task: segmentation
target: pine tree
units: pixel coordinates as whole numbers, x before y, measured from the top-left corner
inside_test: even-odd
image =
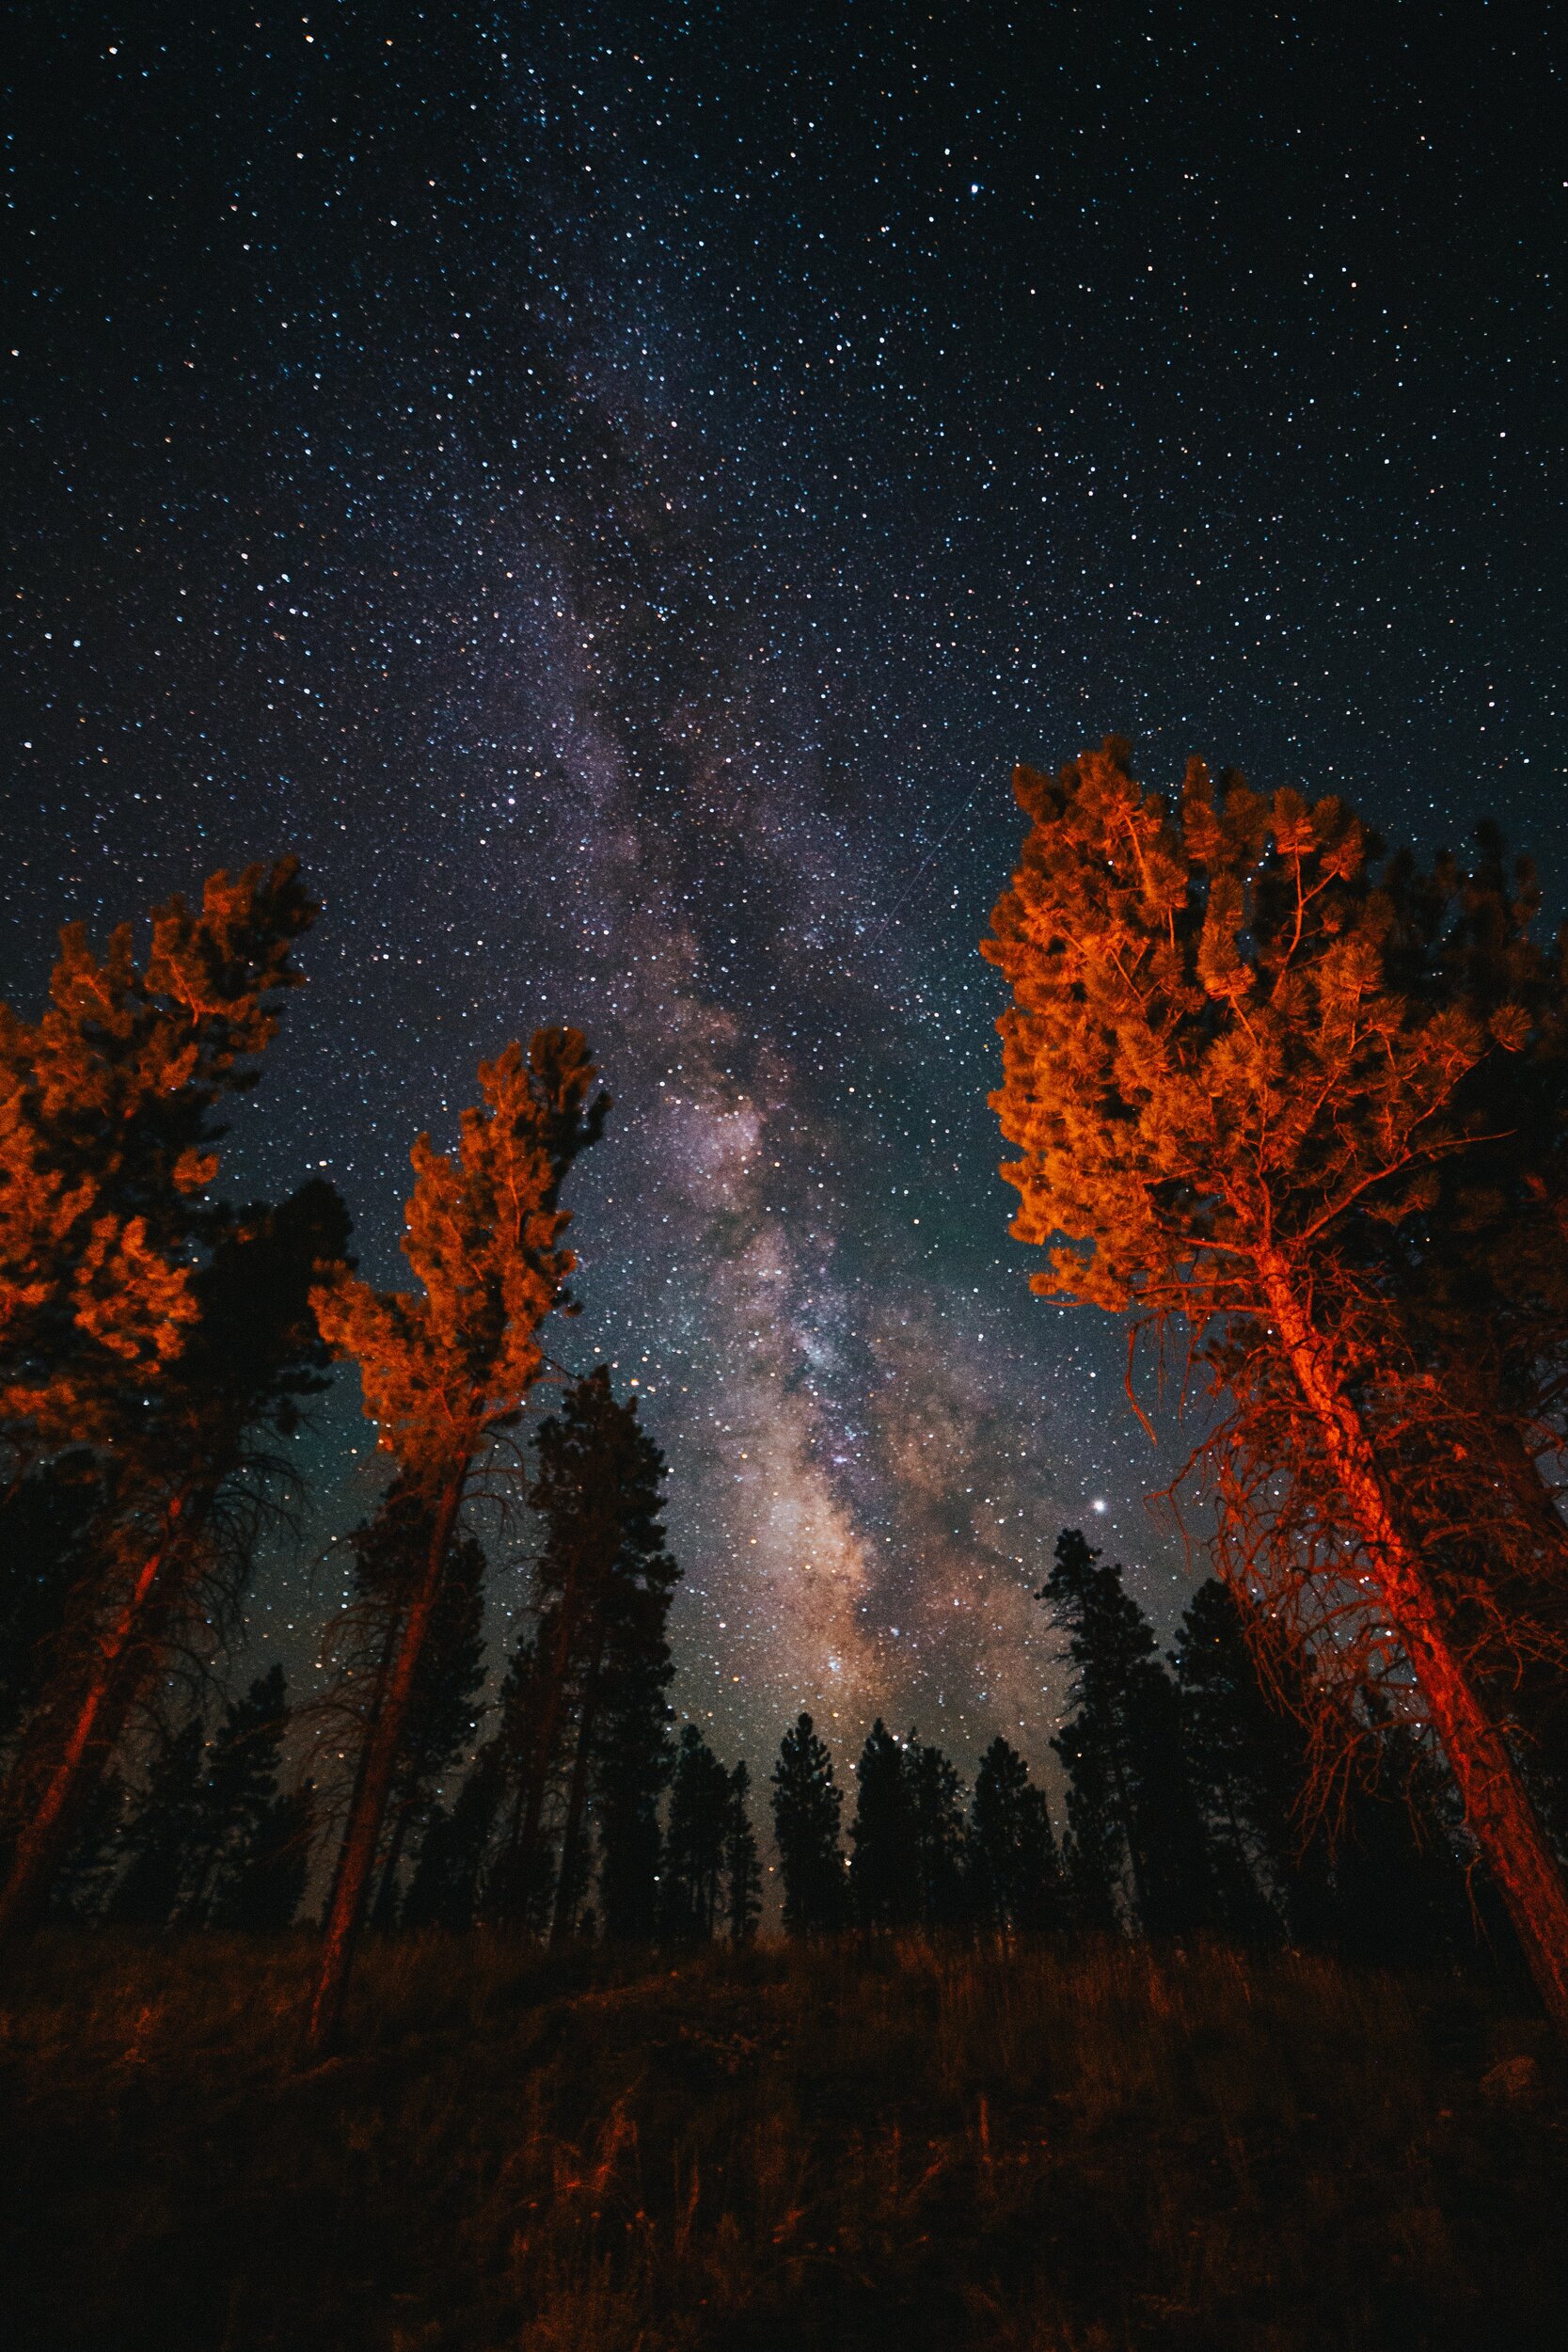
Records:
[[[196,1314],[192,1250],[212,1216],[206,1194],[216,1172],[217,1110],[225,1098],[255,1084],[259,1059],[276,1034],[281,994],[300,981],[288,955],[315,914],[291,858],[273,868],[211,876],[198,914],[177,897],[152,911],[150,953],[138,968],[130,925],[116,930],[100,962],[78,924],[63,930],[47,1013],[31,1025],[0,1004],[0,1439],[23,1464],[68,1446],[119,1437],[132,1397],[137,1401],[178,1356]]]
[[[109,1906],[115,1918],[148,1927],[241,1924],[236,1915],[250,1907],[239,1895],[257,1868],[258,1856],[276,1849],[283,1822],[277,1786],[280,1751],[288,1717],[284,1670],[277,1664],[227,1707],[212,1737],[198,1709],[159,1748],[124,1836],[130,1861]]]
[[[1058,1539],[1052,1574],[1040,1595],[1069,1637],[1074,1712],[1053,1743],[1068,1771],[1069,1864],[1085,1923],[1108,1928],[1119,1910],[1124,1875],[1135,1919],[1148,1934],[1182,1933],[1202,1924],[1211,1896],[1203,1827],[1184,1768],[1175,1691],[1157,1661],[1158,1644],[1147,1617],[1123,1589],[1121,1567],[1106,1568],[1078,1530]]]
[[[1373,874],[1365,830],[1337,801],[1258,796],[1233,776],[1215,794],[1201,762],[1190,763],[1178,812],[1132,781],[1126,745],[1112,741],[1049,778],[1020,769],[1014,786],[1032,830],[984,949],[1010,984],[997,1112],[1019,1154],[1004,1170],[1022,1195],[1014,1232],[1051,1250],[1036,1288],[1148,1320],[1180,1312],[1231,1413],[1206,1456],[1222,1516],[1222,1562],[1237,1584],[1261,1581],[1310,1645],[1315,1672],[1368,1688],[1415,1681],[1455,1774],[1468,1823],[1504,1894],[1547,2011],[1568,2032],[1568,1894],[1509,1746],[1481,1694],[1499,1650],[1519,1649],[1528,1630],[1498,1598],[1510,1577],[1563,1581],[1568,1570],[1517,1502],[1493,1427],[1423,1363],[1379,1235],[1431,1213],[1442,1162],[1481,1149],[1485,1090],[1468,1083],[1491,1057],[1529,1047],[1533,1012],[1522,997],[1488,1002],[1463,957],[1444,964],[1444,881],[1423,896],[1402,873]],[[1443,1560],[1464,1563],[1465,1607],[1444,1583]],[[1522,923],[1513,913],[1512,961],[1528,963]]]
[[[847,1883],[839,1837],[843,1795],[834,1783],[831,1754],[816,1734],[811,1716],[803,1712],[784,1738],[771,1778],[771,1804],[775,1839],[781,1858],[784,1888],[784,1925],[792,1935],[808,1936],[834,1931],[845,1924],[847,1909]]]
[[[726,1853],[733,1827],[734,1801],[730,1778],[695,1724],[688,1724],[681,1733],[673,1772],[660,1879],[664,1934],[677,1941],[711,1942],[720,1918]]]
[[[560,1820],[551,1935],[558,1941],[572,1931],[585,1896],[590,1858],[586,1830],[591,1807],[597,1813],[609,1932],[641,1937],[653,1933],[652,1887],[657,1869],[657,1803],[670,1772],[666,1692],[672,1675],[665,1626],[679,1569],[668,1551],[662,1526],[664,1458],[639,1423],[637,1400],[616,1401],[604,1366],[569,1389],[560,1409],[539,1426],[530,1499],[544,1522],[545,1540],[533,1570],[533,1611],[502,1696],[502,1735],[514,1779],[511,1824],[495,1875],[494,1906],[527,1918],[548,1883],[546,1839],[552,1799]]]
[[[381,1293],[344,1274],[314,1294],[318,1321],[330,1346],[358,1362],[367,1412],[403,1471],[428,1497],[431,1530],[427,1555],[406,1595],[369,1732],[325,1928],[322,1967],[309,2019],[309,2045],[319,2052],[336,2030],[420,1659],[440,1593],[451,1540],[471,1478],[502,1431],[514,1426],[543,1362],[538,1329],[549,1311],[567,1305],[564,1284],[575,1262],[562,1244],[568,1217],[558,1206],[560,1186],[576,1155],[601,1133],[608,1099],[590,1102],[596,1075],[582,1039],[573,1030],[536,1032],[527,1061],[515,1043],[478,1073],[485,1107],[464,1112],[456,1157],[441,1155],[421,1136],[413,1150],[416,1181],[402,1245],[421,1291]]]
[[[658,1807],[672,1772],[671,1710],[665,1694],[673,1674],[663,1629],[670,1592],[649,1593],[646,1606],[622,1620],[621,1636],[608,1650],[598,1710],[593,1770],[599,1843],[599,1899],[605,1936],[611,1941],[648,1941],[657,1933],[661,1846]],[[557,1920],[575,1930],[579,1919],[576,1907],[568,1913],[558,1897]],[[562,1868],[562,1883],[578,1898]]]
[[[1067,1924],[1066,1892],[1045,1792],[1031,1782],[1026,1761],[998,1734],[980,1760],[971,1807],[971,1845],[975,1909],[982,1922],[998,1931],[1051,1931]]]
[[[1277,1936],[1296,1837],[1293,1811],[1304,1792],[1308,1764],[1301,1728],[1268,1702],[1233,1592],[1214,1578],[1198,1587],[1181,1620],[1172,1661],[1180,1694],[1182,1745],[1190,1779],[1205,1818],[1220,1914],[1228,1931],[1245,1942],[1271,1941]]]
[[[256,1824],[251,1837],[208,1910],[209,1925],[231,1931],[264,1933],[280,1931],[293,1923],[304,1894],[316,1831],[316,1794],[313,1781],[305,1777],[271,1800]]]
[[[223,1099],[252,1085],[277,1025],[279,995],[298,981],[287,957],[314,914],[291,862],[210,879],[199,915],[176,899],[154,912],[151,954],[139,971],[128,929],[117,932],[101,965],[77,929],[64,932],[50,1011],[32,1027],[0,1006],[0,1445],[20,1471],[87,1445],[108,1489],[93,1530],[87,1569],[69,1593],[51,1664],[0,1801],[15,1829],[8,1876],[0,1896],[0,1934],[35,1918],[73,1828],[135,1707],[188,1629],[215,1621],[210,1584],[233,1571],[256,1495],[236,1496],[249,1430],[281,1422],[311,1378],[319,1351],[307,1296],[310,1281],[341,1251],[347,1221],[326,1186],[289,1210],[234,1216],[211,1200]],[[278,1282],[255,1279],[267,1260]]]
[[[738,1949],[755,1937],[761,1911],[762,1880],[757,1843],[749,1812],[750,1776],[743,1760],[737,1763],[729,1777],[723,1863],[725,1892],[725,1922],[730,1943]]]
[[[284,1668],[278,1663],[253,1680],[241,1699],[230,1704],[207,1750],[202,1792],[204,1817],[187,1915],[214,1926],[238,1925],[237,1912],[248,1906],[239,1892],[255,1872],[261,1853],[273,1851],[285,1826],[293,1835],[298,1805],[286,1817],[279,1815],[278,1775],[289,1715]]]
[[[921,1743],[912,1730],[903,1755],[914,1843],[918,1919],[928,1929],[949,1928],[964,1923],[971,1915],[970,1883],[971,1863],[962,1784],[949,1758],[934,1745]]]
[[[348,1217],[332,1186],[312,1181],[278,1208],[214,1213],[212,1253],[190,1283],[197,1312],[178,1359],[148,1395],[133,1439],[103,1454],[103,1506],[78,1536],[76,1553],[88,1564],[68,1595],[51,1664],[23,1734],[5,1794],[5,1811],[20,1827],[0,1917],[24,1925],[71,1836],[72,1821],[162,1672],[193,1650],[210,1655],[232,1637],[260,1537],[277,1517],[268,1490],[292,1488],[294,1474],[269,1444],[299,1427],[299,1399],[321,1392],[325,1359],[309,1302],[311,1283],[342,1258]]]
[[[854,1915],[859,1924],[868,1928],[895,1928],[912,1924],[920,1915],[921,1897],[918,1844],[911,1787],[903,1746],[878,1718],[866,1739],[857,1767],[857,1813],[849,1833],[852,1849],[848,1874]]]
[[[473,1926],[479,1910],[482,1877],[503,1787],[499,1743],[493,1740],[481,1750],[450,1808],[436,1804],[427,1817],[411,1883],[403,1909],[402,1923],[405,1929],[440,1928],[454,1933]]]
[[[126,1924],[157,1929],[168,1927],[189,1901],[206,1815],[202,1800],[205,1771],[205,1725],[199,1715],[193,1715],[169,1738],[149,1769],[145,1788],[135,1807],[122,1842],[130,1861],[109,1902],[110,1915]]]

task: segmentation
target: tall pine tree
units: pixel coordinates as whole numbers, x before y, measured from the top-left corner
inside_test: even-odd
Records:
[[[1156,1638],[1146,1617],[1123,1588],[1120,1567],[1106,1568],[1078,1530],[1060,1535],[1051,1576],[1040,1595],[1068,1638],[1073,1713],[1053,1743],[1068,1771],[1069,1866],[1085,1923],[1109,1927],[1129,1897],[1133,1918],[1148,1934],[1182,1933],[1203,1925],[1212,1902],[1210,1874],[1201,1818],[1186,1773],[1175,1690],[1158,1661]]]
[[[784,1925],[790,1934],[808,1937],[840,1930],[847,1916],[847,1879],[839,1840],[843,1796],[835,1783],[830,1751],[815,1731],[811,1716],[803,1712],[784,1738],[771,1777],[771,1804],[775,1840],[780,1854],[784,1882]]]
[[[1026,1762],[1000,1734],[983,1755],[976,1774],[971,1810],[971,1845],[974,1905],[978,1919],[998,1931],[1051,1931],[1066,1925],[1066,1891],[1045,1792],[1031,1782]]]
[[[1547,2012],[1568,2034],[1568,1891],[1491,1694],[1509,1658],[1526,1664],[1568,1582],[1568,1549],[1541,1539],[1546,1515],[1523,1503],[1509,1462],[1518,1427],[1436,1376],[1382,1236],[1428,1218],[1442,1196],[1442,1167],[1494,1146],[1485,1067],[1560,1021],[1560,984],[1528,941],[1528,905],[1498,903],[1508,954],[1448,953],[1467,902],[1461,877],[1436,875],[1421,889],[1397,863],[1374,870],[1367,832],[1337,800],[1259,795],[1191,761],[1177,807],[1134,782],[1127,745],[1114,739],[1049,777],[1020,769],[1014,787],[1031,831],[984,950],[1007,979],[1003,1086],[991,1099],[1017,1155],[1003,1170],[1021,1192],[1015,1233],[1051,1252],[1034,1287],[1146,1321],[1180,1313],[1228,1411],[1206,1456],[1221,1515],[1222,1560],[1237,1583],[1260,1581],[1314,1644],[1314,1671],[1364,1693],[1415,1684],[1449,1760],[1471,1831],[1503,1892]],[[1520,1611],[1515,1583],[1542,1592],[1542,1607]]]
[[[596,1075],[583,1039],[572,1029],[536,1032],[527,1059],[515,1043],[479,1072],[483,1106],[464,1112],[456,1156],[441,1155],[421,1136],[413,1150],[416,1183],[402,1245],[420,1291],[380,1293],[345,1275],[315,1293],[316,1314],[328,1343],[359,1365],[367,1415],[378,1425],[379,1440],[429,1500],[429,1547],[405,1594],[366,1741],[324,1932],[322,1965],[309,2023],[309,2046],[320,2052],[337,2028],[420,1661],[445,1578],[451,1540],[471,1479],[502,1432],[514,1427],[543,1362],[538,1328],[551,1311],[569,1304],[565,1284],[575,1262],[562,1244],[568,1216],[558,1205],[561,1185],[576,1156],[601,1133],[608,1099],[594,1095]]]
[[[724,1840],[725,1922],[730,1943],[737,1948],[751,1943],[756,1932],[761,1912],[761,1869],[757,1843],[749,1812],[750,1775],[743,1760],[737,1763],[729,1777],[729,1796]]]
[[[310,1281],[341,1253],[347,1220],[313,1200],[297,1216],[256,1212],[237,1220],[212,1199],[223,1102],[254,1084],[285,993],[298,982],[288,954],[315,914],[288,860],[273,870],[211,877],[198,914],[177,898],[154,911],[150,954],[138,967],[128,926],[115,933],[101,963],[77,927],[64,931],[49,1011],[34,1025],[0,1006],[0,1451],[15,1476],[85,1444],[96,1454],[107,1494],[0,1804],[10,1830],[9,1868],[0,1895],[0,1935],[36,1918],[78,1818],[139,1702],[185,1632],[213,1619],[207,1586],[234,1565],[232,1477],[244,1465],[246,1432],[281,1415],[309,1378],[318,1345],[305,1299]],[[283,1278],[276,1295],[251,1279],[269,1256]],[[315,1253],[293,1279],[300,1251]],[[232,1311],[246,1294],[254,1314]]]
[[[660,1879],[665,1934],[678,1941],[711,1942],[721,1918],[726,1855],[733,1827],[734,1799],[730,1778],[695,1724],[688,1724],[681,1733],[673,1772]]]

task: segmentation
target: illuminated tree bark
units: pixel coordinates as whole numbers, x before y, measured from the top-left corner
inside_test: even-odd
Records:
[[[1301,1304],[1288,1269],[1272,1253],[1261,1252],[1259,1266],[1279,1342],[1362,1533],[1384,1610],[1418,1680],[1464,1801],[1466,1820],[1498,1883],[1543,2002],[1559,2031],[1568,2038],[1568,1891],[1507,1742],[1485,1710],[1447,1638],[1430,1580],[1399,1524],[1360,1418]]]
[[[431,1621],[438,1601],[447,1550],[461,1503],[467,1462],[441,1495],[434,1516],[430,1547],[419,1583],[411,1597],[367,1736],[324,1933],[322,1956],[307,2037],[313,2051],[326,2047],[337,2029],[364,1913],[368,1881],[374,1865],[402,1736]]]

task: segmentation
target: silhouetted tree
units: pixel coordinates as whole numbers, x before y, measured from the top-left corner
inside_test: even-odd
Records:
[[[1212,1578],[1198,1588],[1180,1621],[1173,1662],[1180,1695],[1182,1743],[1191,1782],[1204,1815],[1219,1913],[1228,1932],[1246,1941],[1275,1941],[1286,1919],[1300,1935],[1327,1899],[1326,1880],[1305,1866],[1303,1851],[1308,1824],[1304,1812],[1310,1772],[1307,1733],[1298,1718],[1264,1690],[1255,1650],[1244,1635],[1237,1599],[1227,1586]],[[1317,1904],[1310,1888],[1317,1878]]]
[[[660,1879],[664,1934],[678,1940],[711,1941],[720,1917],[726,1851],[733,1829],[734,1801],[730,1778],[695,1724],[688,1724],[681,1733],[673,1772]]]
[[[527,1726],[529,1779],[521,1841],[526,1869],[551,1771],[563,1776],[553,1936],[558,1940],[573,1929],[586,1891],[589,1857],[585,1828],[591,1802],[598,1817],[602,1906],[607,1934],[641,1938],[656,1931],[659,1797],[672,1772],[666,1692],[673,1676],[666,1628],[679,1569],[667,1549],[663,1525],[664,1459],[639,1422],[636,1398],[621,1404],[612,1395],[608,1368],[600,1367],[568,1392],[561,1414],[540,1426],[531,1499],[546,1522],[546,1541],[535,1568],[533,1719]]]
[[[244,1851],[223,1883],[209,1911],[209,1924],[216,1928],[255,1932],[277,1932],[293,1923],[305,1890],[316,1829],[315,1783],[305,1777],[269,1801]]]
[[[1038,1931],[1057,1930],[1067,1923],[1067,1896],[1045,1792],[1031,1782],[1027,1763],[999,1734],[980,1759],[971,1807],[971,1845],[974,1905],[979,1919],[995,1930]]]
[[[810,1715],[803,1712],[784,1738],[771,1778],[771,1804],[775,1839],[781,1858],[784,1888],[784,1925],[792,1935],[812,1935],[835,1931],[846,1923],[847,1883],[839,1839],[842,1796],[834,1782],[831,1754],[816,1734]]]
[[[486,1853],[502,1791],[502,1769],[499,1743],[493,1740],[480,1752],[450,1808],[436,1804],[426,1819],[416,1866],[403,1911],[403,1925],[407,1928],[440,1927],[455,1932],[472,1926],[477,1914]]]
[[[293,1836],[300,1805],[279,1798],[277,1785],[280,1752],[288,1719],[284,1669],[277,1664],[227,1707],[210,1739],[202,1713],[194,1714],[159,1748],[124,1836],[129,1863],[111,1902],[113,1916],[145,1926],[244,1924],[258,1905],[249,1886],[264,1857],[276,1854],[285,1826]]]
[[[661,1848],[658,1807],[672,1772],[671,1710],[665,1696],[673,1673],[664,1629],[675,1569],[672,1561],[670,1581],[643,1589],[642,1605],[624,1614],[604,1663],[593,1767],[599,1851],[599,1908],[607,1939],[643,1942],[657,1933],[658,1879]],[[557,1917],[576,1926],[576,1915],[565,1912],[558,1894]]]
[[[970,1915],[968,1839],[962,1783],[949,1758],[934,1745],[921,1743],[912,1730],[903,1754],[914,1845],[917,1917],[927,1928],[956,1927]]]
[[[1064,1531],[1057,1543],[1053,1567],[1041,1595],[1069,1638],[1074,1712],[1053,1743],[1068,1771],[1069,1867],[1086,1924],[1109,1925],[1125,1872],[1135,1919],[1148,1933],[1184,1932],[1202,1923],[1212,1899],[1202,1822],[1186,1773],[1175,1690],[1157,1661],[1157,1642],[1148,1619],[1124,1590],[1120,1567],[1105,1568],[1079,1531]]]
[[[864,1927],[890,1928],[911,1924],[920,1915],[921,1890],[913,1792],[903,1746],[878,1717],[866,1739],[857,1765],[857,1811],[850,1828],[849,1884],[855,1917]]]
[[[198,1849],[209,1820],[202,1801],[205,1768],[205,1724],[199,1716],[191,1716],[166,1741],[149,1768],[145,1788],[134,1809],[121,1844],[130,1860],[109,1903],[111,1915],[124,1923],[151,1928],[167,1927],[189,1900]]]
[[[729,1939],[737,1948],[754,1938],[761,1911],[761,1872],[757,1844],[749,1811],[750,1777],[744,1761],[738,1762],[729,1776],[724,1848],[725,1919]]]

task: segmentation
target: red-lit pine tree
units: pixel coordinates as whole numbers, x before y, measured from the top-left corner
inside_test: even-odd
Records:
[[[1181,1314],[1231,1410],[1213,1467],[1225,1560],[1240,1585],[1263,1583],[1282,1620],[1315,1641],[1318,1664],[1425,1710],[1457,1780],[1469,1827],[1503,1893],[1548,2012],[1568,2032],[1568,1897],[1505,1734],[1481,1698],[1474,1661],[1483,1628],[1492,1651],[1528,1638],[1471,1569],[1459,1612],[1439,1565],[1458,1552],[1538,1580],[1561,1573],[1487,1463],[1502,1445],[1413,1349],[1381,1236],[1430,1208],[1438,1168],[1483,1142],[1488,1057],[1528,1046],[1532,1018],[1525,1001],[1488,1001],[1443,952],[1442,888],[1422,904],[1400,876],[1371,871],[1364,828],[1338,801],[1257,795],[1232,777],[1217,792],[1195,760],[1175,809],[1132,780],[1126,746],[1112,741],[1050,778],[1021,768],[1014,787],[1030,824],[1021,866],[998,905],[984,952],[1008,980],[1002,1089],[990,1099],[1018,1154],[1002,1171],[1022,1194],[1014,1232],[1051,1252],[1036,1290],[1148,1321]]]
[[[407,1206],[403,1248],[420,1287],[417,1292],[379,1292],[344,1273],[317,1292],[320,1328],[335,1352],[359,1364],[367,1417],[376,1422],[381,1446],[396,1456],[406,1489],[423,1496],[429,1534],[387,1648],[385,1673],[366,1740],[325,1927],[323,1958],[308,2029],[310,2049],[325,2048],[339,2022],[410,1701],[467,1488],[499,1432],[514,1425],[543,1363],[539,1328],[551,1310],[571,1311],[565,1284],[576,1260],[562,1245],[569,1216],[558,1206],[562,1182],[578,1152],[599,1136],[608,1107],[584,1040],[573,1029],[537,1031],[526,1059],[515,1042],[478,1073],[483,1105],[464,1112],[457,1152],[448,1157],[420,1136],[412,1152],[417,1183]]]
[[[288,953],[315,913],[291,861],[209,879],[198,913],[177,898],[153,912],[150,955],[138,968],[129,926],[115,931],[100,963],[77,926],[65,930],[48,1011],[33,1025],[0,1006],[0,1435],[15,1501],[62,1456],[93,1464],[100,1509],[82,1549],[90,1563],[65,1604],[55,1665],[21,1740],[4,1794],[11,1854],[0,1902],[0,1934],[30,1922],[135,1703],[165,1659],[182,1607],[214,1565],[214,1512],[250,1424],[292,1412],[291,1398],[310,1387],[318,1343],[307,1299],[310,1282],[347,1237],[341,1206],[324,1185],[279,1211],[234,1216],[211,1199],[221,1102],[252,1085],[277,1025],[281,994],[299,981]]]

